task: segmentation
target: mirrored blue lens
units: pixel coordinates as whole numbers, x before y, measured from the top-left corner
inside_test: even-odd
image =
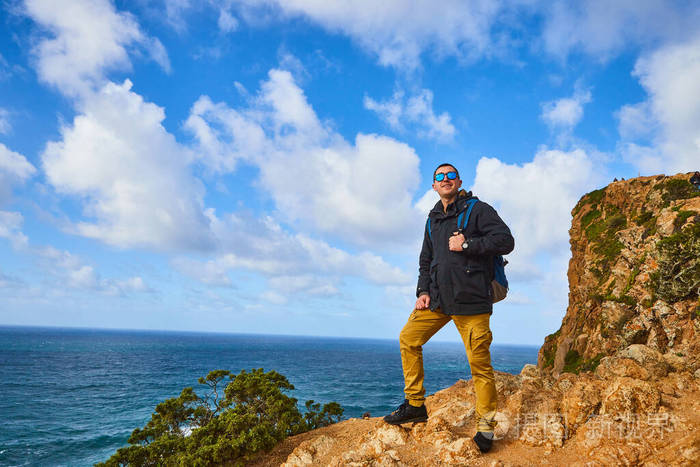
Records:
[[[445,176],[446,175],[449,180],[453,180],[457,178],[457,173],[453,171],[451,171],[447,173],[439,173],[435,175],[435,181],[439,182],[444,180]]]

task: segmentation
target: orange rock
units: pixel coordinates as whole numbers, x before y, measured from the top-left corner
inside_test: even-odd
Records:
[[[631,412],[636,413],[647,413],[654,412],[659,408],[660,398],[660,394],[657,388],[648,382],[626,377],[618,377],[610,383],[603,392],[600,413],[616,416]]]

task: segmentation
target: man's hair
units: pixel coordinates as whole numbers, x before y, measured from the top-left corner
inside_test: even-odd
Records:
[[[434,180],[438,169],[439,169],[442,167],[448,166],[453,168],[457,175],[457,178],[460,178],[459,173],[457,169],[453,164],[449,163],[443,163],[436,167],[436,168],[434,171],[433,178]]]

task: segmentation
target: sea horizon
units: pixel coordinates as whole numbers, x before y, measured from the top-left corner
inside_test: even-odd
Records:
[[[237,336],[266,336],[287,337],[310,338],[333,339],[354,339],[398,342],[398,333],[396,338],[384,337],[352,336],[319,335],[305,334],[265,333],[222,331],[198,330],[162,329],[126,328],[116,328],[84,326],[40,325],[8,324],[0,324],[0,329],[21,328],[43,330],[58,330],[109,331],[120,332],[178,334],[191,334]],[[504,342],[499,342],[494,340],[490,346],[506,346],[532,348],[540,348],[543,344],[520,344]],[[433,342],[448,343],[463,343],[458,339],[442,339],[433,337],[427,345]]]

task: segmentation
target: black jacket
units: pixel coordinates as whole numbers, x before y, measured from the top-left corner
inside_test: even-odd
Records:
[[[457,215],[467,209],[467,202],[473,195],[462,190],[444,213],[442,202],[438,202],[429,214],[431,234],[429,235],[427,222],[419,263],[419,276],[416,296],[429,292],[431,311],[441,307],[441,312],[450,315],[471,315],[492,312],[491,283],[494,275],[493,266],[493,256],[510,253],[514,247],[514,240],[509,229],[491,206],[481,201],[477,201],[472,210],[468,224],[463,233],[469,244],[467,250],[457,252],[449,250],[449,239],[457,229]]]

